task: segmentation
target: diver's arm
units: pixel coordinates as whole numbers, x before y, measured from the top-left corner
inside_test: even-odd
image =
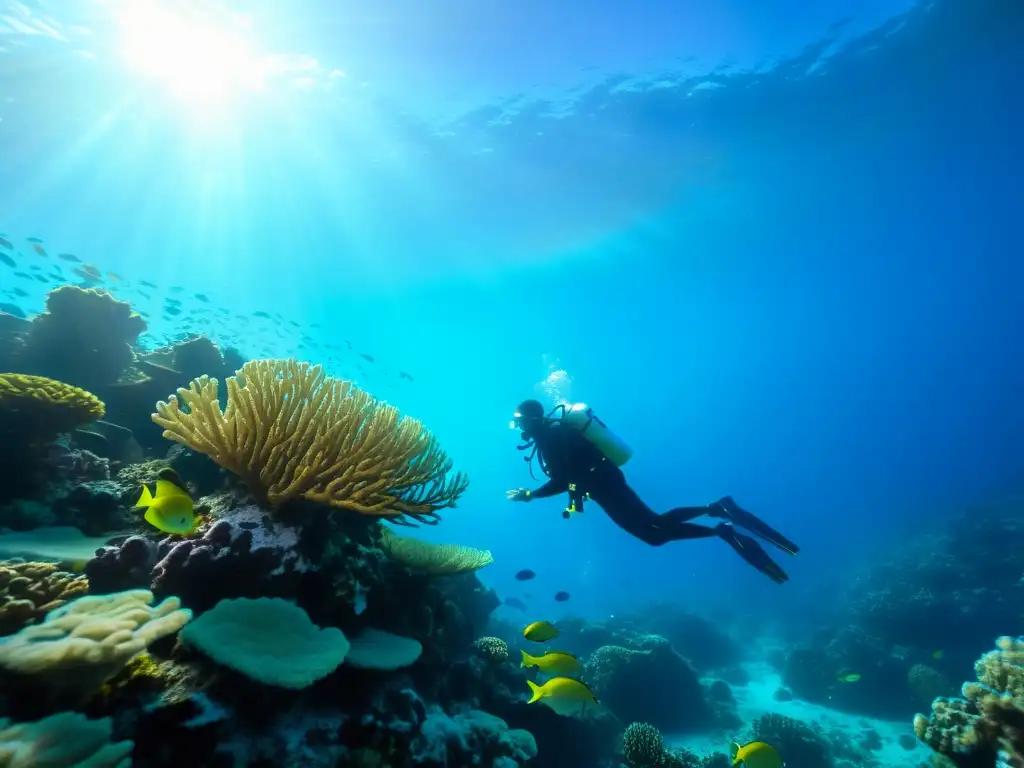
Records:
[[[506,496],[510,501],[519,502],[528,502],[535,498],[545,498],[556,495],[563,492],[568,492],[569,482],[556,479],[552,479],[539,488],[535,491],[524,488],[510,490],[506,492]]]
[[[568,492],[569,486],[568,480],[554,477],[536,490],[528,491],[528,500],[534,498],[547,498]]]

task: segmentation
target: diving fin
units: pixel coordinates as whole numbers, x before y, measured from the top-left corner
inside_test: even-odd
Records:
[[[731,496],[726,496],[709,505],[713,510],[713,516],[722,518],[770,543],[789,554],[794,555],[800,551],[798,546],[759,518],[737,505]]]
[[[755,539],[739,533],[728,523],[722,523],[717,527],[720,537],[728,543],[746,562],[777,583],[781,584],[786,582],[790,577],[776,564]]]

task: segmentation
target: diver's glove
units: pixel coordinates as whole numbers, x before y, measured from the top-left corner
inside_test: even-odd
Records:
[[[528,502],[532,500],[532,492],[531,490],[523,488],[505,491],[508,500],[515,502]]]

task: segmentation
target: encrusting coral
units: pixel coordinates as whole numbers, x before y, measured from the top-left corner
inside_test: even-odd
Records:
[[[491,551],[453,544],[440,544],[399,536],[383,528],[381,538],[381,549],[394,561],[408,568],[430,575],[450,575],[476,571],[494,562]]]
[[[258,501],[276,507],[289,500],[299,498],[366,515],[411,518],[427,523],[437,522],[439,510],[453,505],[469,484],[462,472],[449,476],[453,465],[432,434],[417,420],[399,415],[397,408],[384,404],[349,382],[327,377],[321,367],[290,360],[251,360],[227,380],[227,407],[222,411],[218,398],[218,380],[203,376],[192,381],[190,387],[157,404],[152,420],[164,429],[164,436],[211,457],[215,462],[242,478]]]
[[[67,601],[87,594],[89,587],[87,577],[62,571],[54,564],[31,562],[0,562],[0,635],[12,634],[29,624],[38,621],[51,611],[64,605]]]

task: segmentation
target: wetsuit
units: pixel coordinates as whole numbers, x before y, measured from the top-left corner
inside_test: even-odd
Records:
[[[727,497],[711,505],[679,507],[660,514],[652,510],[627,483],[623,472],[603,455],[599,449],[574,428],[554,423],[546,426],[532,435],[537,447],[537,455],[550,479],[544,485],[528,494],[528,498],[545,498],[567,493],[573,484],[579,494],[588,494],[605,512],[616,525],[647,544],[659,546],[672,541],[713,537],[721,537],[749,563],[777,582],[786,581],[788,577],[754,540],[735,531],[729,523],[736,523],[793,555],[798,551],[797,546],[751,514],[739,508]],[[689,522],[702,514],[730,521],[712,527]]]

